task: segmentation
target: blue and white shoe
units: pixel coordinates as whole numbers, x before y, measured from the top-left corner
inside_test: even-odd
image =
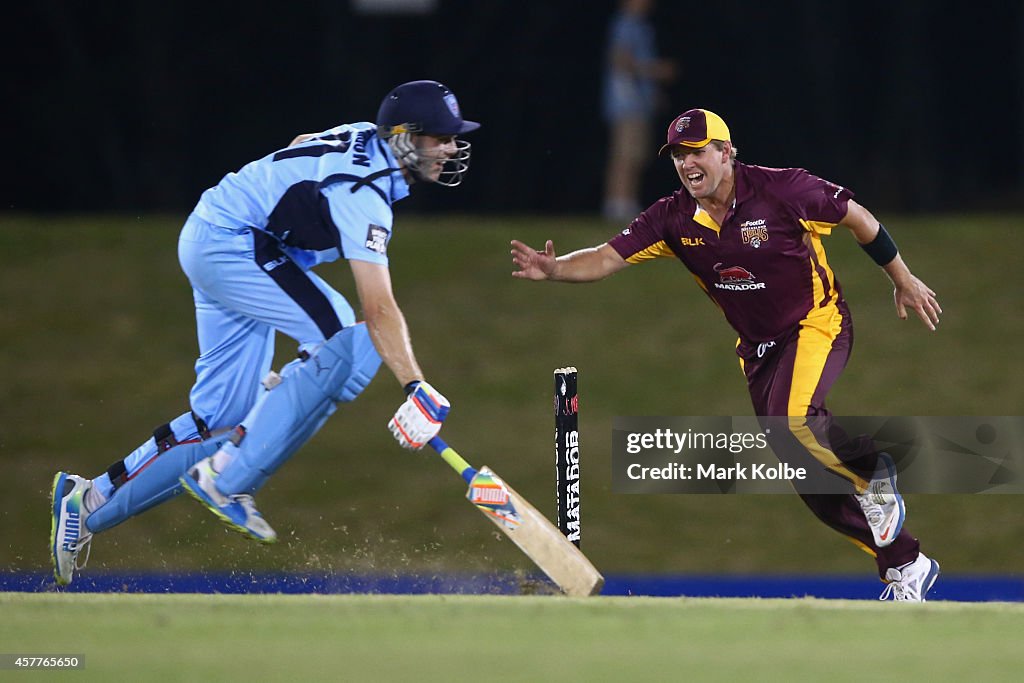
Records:
[[[87,563],[93,534],[89,532],[85,524],[88,514],[84,505],[85,494],[92,486],[92,482],[82,477],[64,472],[58,472],[54,478],[51,499],[52,506],[51,531],[51,552],[55,578],[58,585],[64,586],[71,583],[75,570],[84,568]],[[87,551],[79,564],[79,555],[83,550]]]
[[[884,452],[879,454],[875,473],[864,493],[855,496],[864,513],[877,547],[885,547],[891,544],[899,534],[904,523],[906,511],[904,501],[896,486],[897,472],[896,467],[890,455]]]
[[[187,492],[212,512],[229,527],[263,543],[275,543],[277,535],[256,508],[253,497],[247,494],[239,494],[226,496],[218,491],[215,485],[218,474],[212,467],[212,455],[196,463],[180,480]]]
[[[920,552],[915,560],[898,568],[889,568],[886,573],[887,585],[880,596],[879,600],[888,600],[890,597],[896,601],[925,602],[927,594],[940,574],[940,568],[939,563]]]

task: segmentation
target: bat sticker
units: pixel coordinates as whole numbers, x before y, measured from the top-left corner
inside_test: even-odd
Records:
[[[501,480],[489,472],[479,472],[473,479],[467,492],[467,499],[481,510],[510,530],[517,528],[521,523],[521,518],[515,507],[509,492]]]

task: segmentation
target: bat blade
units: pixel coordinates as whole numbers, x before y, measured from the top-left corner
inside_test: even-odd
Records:
[[[471,478],[467,498],[523,551],[566,595],[577,597],[599,594],[605,579],[580,550],[573,544],[543,515],[489,468],[484,467]]]

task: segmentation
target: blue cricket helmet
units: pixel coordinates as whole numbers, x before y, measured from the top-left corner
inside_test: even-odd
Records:
[[[445,85],[433,80],[419,80],[398,85],[381,102],[376,121],[380,135],[384,138],[405,132],[426,134],[439,136],[463,134],[478,129],[480,124],[473,121],[463,120],[455,94]]]

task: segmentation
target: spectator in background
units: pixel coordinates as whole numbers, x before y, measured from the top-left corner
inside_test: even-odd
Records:
[[[642,209],[639,199],[639,188],[650,142],[651,120],[655,114],[658,97],[658,85],[675,80],[676,68],[674,62],[656,57],[654,29],[648,18],[654,4],[654,0],[622,0],[610,24],[606,62],[603,105],[604,116],[610,127],[610,149],[607,164],[603,211],[605,218],[615,221],[631,221]]]

